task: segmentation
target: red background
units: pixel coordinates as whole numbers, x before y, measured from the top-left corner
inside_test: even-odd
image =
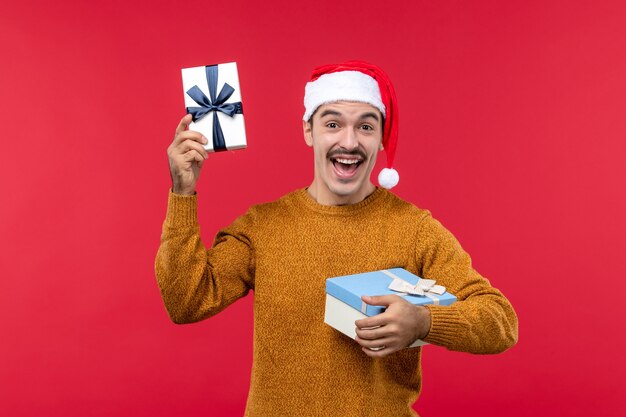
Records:
[[[271,200],[312,181],[312,153],[301,138],[302,89],[313,66],[355,58],[380,64],[394,81],[401,107],[400,142],[396,165],[403,179],[395,191],[404,198],[431,210],[457,237],[474,258],[475,266],[509,297],[520,318],[520,342],[511,350],[498,356],[475,356],[430,346],[424,352],[424,388],[415,408],[423,415],[528,415],[613,416],[623,413],[626,364],[623,305],[625,260],[626,204],[626,7],[623,1],[418,1],[212,2],[116,1],[100,2],[13,2],[0,12],[0,117],[2,129],[0,231],[2,245],[0,271],[0,413],[9,416],[107,416],[242,415],[248,388],[252,347],[252,295],[210,320],[186,327],[169,323],[155,281],[153,267],[170,183],[165,152],[184,109],[179,68],[237,60],[239,66],[249,144],[248,150],[210,156],[199,185],[202,231],[206,242],[253,203]]]

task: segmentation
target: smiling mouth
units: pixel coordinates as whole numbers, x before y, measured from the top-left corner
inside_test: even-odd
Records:
[[[349,178],[353,176],[357,170],[364,160],[359,157],[334,157],[330,159],[335,169],[335,171],[340,178]]]

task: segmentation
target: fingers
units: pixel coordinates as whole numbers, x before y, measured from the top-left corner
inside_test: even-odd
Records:
[[[382,306],[387,307],[391,304],[400,300],[402,300],[402,298],[396,295],[371,296],[364,295],[360,298],[367,304],[377,306]]]
[[[187,152],[191,150],[195,150],[204,156],[205,160],[208,156],[208,153],[204,146],[196,141],[192,140],[186,140],[175,146],[176,152],[182,154]]]
[[[399,348],[395,347],[386,346],[382,346],[378,349],[372,350],[372,349],[364,347],[361,348],[364,353],[368,356],[372,358],[382,358],[400,350]]]
[[[407,301],[396,295],[372,296],[363,295],[361,298],[366,304],[380,306],[388,307],[395,303]],[[383,326],[388,322],[388,317],[384,312],[375,316],[355,321],[356,326],[362,329]]]
[[[391,336],[394,331],[394,325],[386,325],[388,326],[376,327],[378,328],[369,329],[357,328],[356,333],[359,338],[365,340],[374,340],[382,338]]]
[[[378,339],[374,340],[367,340],[357,337],[355,340],[363,347],[372,350],[378,350],[382,347],[393,347],[398,342],[394,338],[388,337]]]
[[[184,115],[176,129],[175,137],[167,150],[168,159],[172,181],[172,191],[177,194],[190,195],[195,194],[195,187],[198,180],[203,163],[208,157],[208,153],[203,145],[209,142],[201,133],[188,129],[192,119],[191,115]]]
[[[190,114],[186,114],[181,120],[179,124],[176,129],[175,135],[177,135],[187,130],[188,126],[191,122],[192,121],[192,117]]]
[[[358,329],[367,329],[374,328],[382,326],[386,324],[386,318],[382,312],[381,314],[371,317],[369,317],[355,321],[355,324]]]
[[[208,158],[208,153],[201,143],[199,143],[197,135],[203,136],[196,132],[186,131],[177,136],[173,142],[168,149],[168,154],[174,161],[178,160],[180,156],[192,150],[197,151],[204,159]],[[182,137],[182,141],[178,139]]]
[[[208,143],[208,140],[200,133],[195,131],[191,131],[187,130],[176,135],[172,143],[173,146],[178,146],[182,143],[190,141],[195,142],[201,145],[204,145]]]
[[[190,140],[195,141],[203,145],[208,143],[208,140],[201,133],[187,129],[192,120],[191,115],[187,115],[182,118],[178,126],[177,125],[175,136],[172,145],[176,146],[185,141]]]
[[[354,322],[357,327],[362,329],[380,326],[384,326],[391,322],[397,321],[398,317],[403,315],[403,313],[407,308],[414,309],[415,307],[403,298],[396,295],[374,296],[365,296],[365,295],[360,298],[367,304],[387,307],[384,312],[372,317],[368,317]]]
[[[422,331],[421,326],[430,326],[429,315],[425,319],[419,308],[413,305],[403,298],[395,295],[390,296],[362,297],[363,301],[371,304],[388,306],[384,312],[374,316],[355,321],[356,329],[356,339],[366,354],[371,357],[382,357],[407,347],[414,341],[426,335],[427,331]],[[385,349],[375,350],[384,345]]]
[[[392,338],[383,338],[375,340],[370,341],[361,339],[358,336],[356,339],[361,346],[361,350],[368,356],[374,358],[381,358],[402,349],[403,346],[399,345],[398,341]]]
[[[206,154],[202,154],[196,150],[194,149],[193,149],[183,154],[183,160],[186,162],[196,161],[197,162],[201,165],[207,157]]]

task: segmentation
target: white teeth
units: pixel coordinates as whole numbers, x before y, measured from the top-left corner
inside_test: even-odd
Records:
[[[348,159],[336,159],[337,162],[344,164],[356,164],[361,161],[358,160]]]

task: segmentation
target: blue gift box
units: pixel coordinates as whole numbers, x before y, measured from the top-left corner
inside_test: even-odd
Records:
[[[361,300],[362,295],[374,296],[379,295],[387,295],[392,294],[401,296],[413,304],[418,305],[436,304],[446,306],[458,301],[456,297],[448,292],[441,295],[431,294],[424,296],[400,293],[387,288],[395,277],[399,278],[414,285],[423,278],[421,278],[402,268],[393,268],[391,269],[364,273],[331,278],[326,280],[326,293],[368,316],[376,315],[384,311],[386,307],[368,305]]]

